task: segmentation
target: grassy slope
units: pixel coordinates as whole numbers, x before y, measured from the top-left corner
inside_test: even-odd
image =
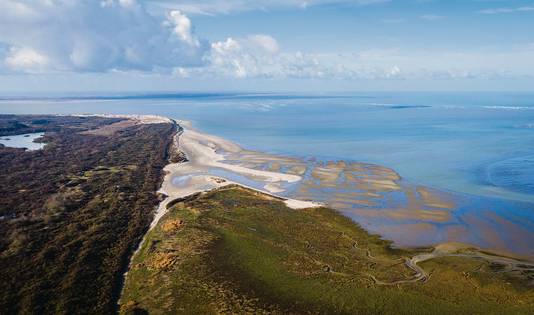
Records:
[[[47,145],[43,150],[29,152],[20,149],[0,148],[0,217],[0,306],[0,313],[63,314],[81,313],[104,314],[114,313],[121,286],[122,273],[127,265],[129,256],[149,225],[158,199],[155,193],[161,184],[162,170],[166,163],[167,152],[175,127],[170,124],[133,126],[108,137],[79,134],[85,130],[93,129],[118,121],[113,119],[47,116],[0,116],[0,132],[54,131],[46,135]]]
[[[432,260],[421,265],[431,272],[431,278],[428,282],[390,286],[377,286],[370,278],[369,273],[384,282],[409,278],[414,273],[403,265],[402,257],[414,254],[406,251],[390,249],[389,243],[369,234],[351,221],[332,210],[323,208],[294,211],[288,208],[281,202],[238,187],[231,187],[208,193],[175,205],[150,234],[129,272],[124,294],[122,312],[133,312],[201,314],[232,313],[276,313],[403,314],[527,314],[534,309],[534,289],[528,288],[524,280],[492,272],[486,263],[472,259],[448,257]],[[365,250],[370,249],[371,258]]]

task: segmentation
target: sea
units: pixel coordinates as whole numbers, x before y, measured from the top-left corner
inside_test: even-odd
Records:
[[[534,93],[520,92],[375,92],[299,94],[287,93],[146,93],[71,94],[67,95],[0,95],[0,114],[100,114],[154,114],[192,122],[194,127],[202,131],[229,139],[248,149],[283,155],[330,160],[345,160],[372,163],[392,168],[407,181],[478,200],[484,200],[483,204],[494,205],[501,214],[527,231],[534,233]]]

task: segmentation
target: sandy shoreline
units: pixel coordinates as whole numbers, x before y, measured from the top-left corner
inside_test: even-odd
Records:
[[[344,161],[308,161],[297,158],[272,155],[243,149],[237,144],[220,137],[203,133],[196,129],[187,121],[177,121],[164,117],[152,115],[84,115],[75,116],[97,116],[111,118],[124,118],[125,120],[89,132],[98,135],[105,135],[138,124],[176,123],[181,128],[174,138],[171,150],[176,153],[180,152],[187,158],[187,162],[169,163],[164,169],[165,175],[159,192],[166,197],[159,205],[150,226],[151,230],[166,212],[167,205],[173,200],[228,185],[236,184],[283,200],[289,208],[298,209],[325,205],[340,211],[360,224],[369,231],[395,241],[394,246],[406,248],[436,246],[445,243],[460,243],[508,256],[533,261],[534,256],[508,251],[502,240],[509,233],[500,237],[481,222],[472,222],[476,228],[482,229],[485,245],[479,246],[469,240],[466,227],[451,221],[451,213],[456,210],[457,205],[452,195],[422,186],[406,184],[394,170],[378,165]],[[446,223],[445,239],[437,239],[441,234],[435,228]],[[404,204],[394,201],[400,195],[404,195]],[[396,224],[380,225],[383,219]],[[394,204],[382,203],[388,200]]]
[[[176,153],[182,152],[187,160],[177,163],[170,162],[164,169],[165,175],[159,193],[165,195],[165,199],[159,204],[149,229],[133,254],[130,263],[143,245],[148,232],[156,226],[161,218],[167,213],[167,206],[174,200],[229,185],[236,184],[281,199],[289,208],[298,209],[323,206],[323,203],[282,197],[275,194],[284,191],[283,184],[288,184],[302,182],[306,168],[291,158],[277,157],[244,150],[239,145],[219,137],[202,133],[194,129],[188,121],[178,121],[156,116],[105,115],[109,117],[126,118],[137,124],[152,123],[176,123],[179,129],[174,137],[171,149]],[[502,254],[497,251],[483,251],[478,247],[457,242],[435,244],[430,252],[424,252],[405,259],[405,264],[415,272],[413,279],[404,282],[426,281],[430,275],[417,264],[427,260],[447,256],[463,256],[505,264],[509,271],[524,270],[531,270],[533,265],[523,265],[532,259],[506,253]],[[364,175],[361,179],[370,191],[362,195],[380,197],[380,191],[396,191],[402,188],[399,184],[400,176],[387,168],[371,165],[371,167],[379,176]],[[333,185],[337,182],[339,174],[332,176],[338,171],[347,167],[360,168],[364,164],[348,165],[342,161],[315,168],[312,175],[317,179],[324,180]],[[228,173],[254,179],[256,183],[261,183],[262,188],[252,187],[244,183],[225,176],[209,174],[212,169],[223,170]],[[439,209],[450,207],[444,201],[424,190],[422,195],[428,205]],[[261,170],[254,167],[253,159],[276,164],[268,170]],[[293,167],[285,173],[280,171],[279,162],[284,162]],[[387,283],[374,278],[376,284],[393,285],[398,283]]]
[[[152,229],[165,213],[167,204],[173,200],[186,197],[193,194],[210,190],[233,184],[237,184],[282,199],[289,208],[298,209],[321,206],[321,203],[280,197],[275,194],[280,191],[278,184],[287,183],[294,183],[300,181],[301,176],[270,171],[264,171],[246,167],[242,165],[225,163],[228,155],[240,154],[245,151],[235,143],[219,137],[202,133],[192,128],[190,122],[178,121],[179,126],[183,128],[174,138],[172,150],[179,151],[185,155],[187,162],[169,163],[164,170],[166,174],[159,192],[167,196],[159,206],[151,226]],[[217,176],[207,173],[211,169],[220,169],[236,175],[252,178],[257,181],[264,183],[263,189],[249,186],[245,183],[236,181],[224,176]]]
[[[405,248],[426,246],[413,243],[414,238],[425,238],[432,229],[419,232],[419,227],[423,228],[427,225],[447,223],[455,206],[454,201],[449,196],[422,186],[407,186],[402,180],[399,174],[388,168],[377,165],[339,161],[311,163],[296,158],[277,156],[246,150],[235,143],[220,137],[203,133],[195,129],[190,122],[181,120],[175,121],[164,117],[135,115],[109,115],[115,117],[132,119],[137,123],[177,123],[181,128],[174,138],[171,150],[182,153],[187,158],[186,162],[170,163],[164,168],[165,176],[159,192],[167,197],[159,204],[150,228],[155,227],[160,219],[167,211],[167,205],[174,200],[229,185],[236,184],[283,200],[289,208],[298,209],[326,205],[347,214],[354,213],[361,219],[382,217],[386,220],[398,220],[397,226],[386,225],[386,231],[371,231],[390,239],[397,229],[404,239],[409,239],[408,244],[398,245]],[[409,203],[395,207],[380,205],[380,200],[388,199],[390,195],[404,193]],[[510,253],[501,247],[483,246],[484,250],[531,261],[533,257]],[[456,237],[427,245],[434,246],[445,243],[456,243],[473,244]],[[337,188],[346,192],[317,194],[318,190],[330,191]],[[411,220],[418,220],[421,224],[402,224]],[[292,191],[287,193],[288,186],[292,187]],[[474,248],[480,247],[476,245],[465,245]]]
[[[293,209],[299,209],[322,206],[322,203],[280,197],[275,194],[281,190],[276,186],[283,182],[293,183],[301,180],[301,176],[276,172],[258,170],[239,165],[225,163],[227,154],[239,154],[245,151],[240,146],[225,139],[215,136],[202,133],[192,128],[190,123],[186,121],[175,121],[164,117],[156,116],[132,115],[86,115],[113,118],[126,118],[136,124],[167,123],[177,123],[179,129],[173,139],[171,150],[176,153],[182,152],[188,161],[175,163],[169,162],[164,169],[165,175],[161,186],[158,192],[166,197],[159,203],[148,231],[155,227],[159,221],[167,212],[167,205],[174,200],[192,195],[196,193],[208,191],[229,185],[235,184],[270,195],[283,201],[289,207]],[[223,176],[216,176],[203,173],[211,168],[223,169],[236,174],[253,177],[264,184],[265,189],[258,189],[239,182],[233,181]],[[131,258],[137,253],[144,243],[144,236]],[[175,179],[183,179],[183,183],[177,185]]]
[[[167,205],[174,200],[192,195],[196,193],[204,192],[226,186],[236,184],[274,197],[283,201],[289,208],[298,209],[323,206],[320,203],[286,198],[275,195],[278,190],[277,184],[284,182],[292,183],[301,180],[300,176],[282,173],[256,170],[239,165],[224,163],[227,154],[238,154],[245,151],[236,144],[222,138],[202,133],[193,129],[190,123],[185,121],[176,122],[165,117],[153,116],[146,117],[141,115],[93,115],[96,116],[114,118],[126,118],[135,124],[154,123],[176,123],[179,129],[175,135],[170,149],[176,153],[182,152],[188,161],[175,163],[169,162],[164,169],[165,175],[161,187],[157,192],[165,196],[158,206],[148,230],[145,234],[130,258],[129,267],[123,276],[125,280],[133,260],[142,247],[149,232],[157,225],[159,221],[167,212]],[[265,190],[254,188],[242,183],[236,182],[223,177],[201,173],[211,168],[223,169],[241,175],[254,177],[265,183]],[[176,185],[175,180],[175,179],[184,179],[183,184]],[[122,303],[119,298],[118,304]]]

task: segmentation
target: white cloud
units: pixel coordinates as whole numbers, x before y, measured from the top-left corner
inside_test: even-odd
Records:
[[[192,21],[185,12],[178,9],[171,9],[164,14],[156,16],[149,14],[142,2],[134,0],[71,1],[63,0],[0,0],[0,73],[24,72],[29,73],[70,72],[125,72],[133,70],[148,73],[164,73],[183,78],[263,78],[284,79],[288,78],[358,80],[395,80],[417,78],[442,79],[454,79],[525,76],[534,74],[534,62],[532,45],[518,48],[508,47],[508,51],[497,51],[485,50],[466,52],[426,51],[391,49],[378,49],[339,53],[314,53],[284,50],[275,38],[267,34],[254,34],[217,41],[210,43],[196,35]],[[282,1],[246,1],[230,0],[226,2],[199,0],[197,5],[230,5],[233,9],[266,4],[270,7],[283,6]],[[323,4],[329,1],[306,1],[305,6]],[[433,15],[422,15],[420,19],[433,20],[441,18]],[[372,1],[352,1],[353,4],[368,4],[378,2]],[[288,0],[285,5],[297,5],[303,1]]]
[[[164,22],[148,13],[142,4],[134,0],[75,1],[53,0],[0,0],[0,43],[9,48],[0,59],[0,71],[40,72],[45,71],[96,71],[123,70],[150,70],[180,66],[184,67],[201,65],[205,54],[210,47],[195,35],[189,19],[186,15],[178,11],[171,11]]]
[[[403,79],[403,73],[397,64],[386,62],[373,62],[363,54],[361,58],[352,54],[345,55],[341,54],[314,54],[299,52],[281,52],[277,41],[269,35],[259,34],[261,35],[252,35],[242,38],[228,38],[223,41],[211,43],[211,51],[207,58],[208,64],[204,67],[190,69],[186,72],[182,69],[175,69],[174,76],[183,77],[198,77],[202,78],[225,77],[242,79],[247,78],[260,78],[283,79],[291,78],[308,79],[340,79],[344,80],[363,79]]]
[[[268,35],[260,34],[256,34],[258,35],[252,35],[248,37],[248,40],[252,42],[259,47],[264,50],[268,52],[273,54],[278,52],[279,50],[279,46],[276,40],[272,37]]]
[[[6,58],[5,59],[5,63],[10,67],[16,69],[29,69],[27,68],[36,69],[45,69],[48,64],[48,58],[31,49],[25,48],[11,48]]]
[[[210,66],[205,70],[209,72],[215,72],[220,75],[237,77],[238,78],[261,76],[268,75],[268,65],[274,62],[272,54],[278,52],[278,44],[275,39],[267,35],[252,35],[248,37],[240,39],[227,38],[225,41],[215,42],[211,44],[212,49],[209,58]]]
[[[193,33],[191,20],[184,14],[178,10],[173,10],[169,12],[169,20],[173,25],[174,29],[174,33],[180,37],[183,41],[193,46],[200,46],[198,39],[196,39]]]
[[[491,15],[492,14],[497,14],[512,13],[525,12],[534,11],[534,6],[521,6],[523,7],[507,8],[499,8],[487,9],[479,11],[478,12],[478,13]]]
[[[444,79],[451,80],[480,78],[485,79],[528,76],[534,74],[534,59],[532,59],[532,49],[523,47],[508,52],[487,50],[466,52],[408,51],[397,49],[381,49],[365,50],[355,53],[320,53],[286,52],[282,50],[275,50],[257,40],[258,34],[242,38],[231,38],[211,44],[211,51],[206,58],[208,62],[205,67],[174,71],[175,75],[181,77],[210,78],[259,78],[282,79],[295,78],[306,79],[351,80],[401,80],[418,79],[427,80]],[[274,38],[268,37],[274,48],[279,46]]]

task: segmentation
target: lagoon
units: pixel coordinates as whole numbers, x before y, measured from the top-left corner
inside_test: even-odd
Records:
[[[1,144],[7,147],[28,149],[28,151],[41,150],[45,145],[45,143],[33,142],[37,139],[43,136],[45,133],[32,133],[30,134],[25,134],[8,136],[4,136],[0,137],[0,144]]]

